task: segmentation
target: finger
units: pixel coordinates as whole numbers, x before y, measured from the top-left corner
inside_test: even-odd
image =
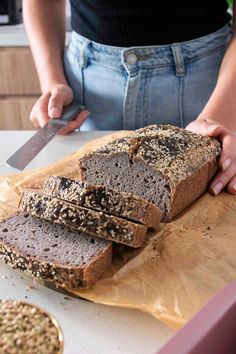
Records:
[[[40,112],[38,115],[37,119],[38,119],[39,126],[42,127],[50,120],[50,118],[47,113],[43,112]]]
[[[35,127],[38,128],[42,127],[48,122],[50,118],[48,117],[47,113],[46,113],[42,111],[38,111],[36,115],[32,117],[32,121]]]
[[[235,157],[233,153],[234,149],[233,147],[234,145],[236,149],[236,142],[234,134],[231,132],[226,128],[221,126],[217,126],[216,124],[212,124],[203,120],[199,120],[199,121],[192,122],[188,127],[190,130],[194,131],[203,135],[207,135],[213,137],[217,137],[221,140],[222,144],[222,151],[221,156],[219,162],[220,167],[224,172],[230,166]]]
[[[194,133],[206,136],[216,136],[221,132],[222,128],[222,127],[216,124],[211,123],[204,119],[198,119],[200,120],[196,120],[190,123],[185,129],[188,130],[192,131]]]
[[[236,173],[234,176],[228,184],[227,189],[228,192],[232,194],[236,195]]]
[[[234,161],[226,171],[222,171],[217,174],[210,186],[210,192],[215,195],[217,195],[222,191],[235,175],[236,171],[236,165],[235,161]]]
[[[87,110],[83,110],[83,111],[79,113],[79,114],[76,118],[76,119],[70,122],[60,131],[60,135],[65,135],[76,129],[80,128],[81,126],[89,115],[91,113]]]
[[[205,120],[205,123],[202,124],[202,128],[203,130],[205,129],[206,134],[211,137],[216,137],[220,139],[222,139],[226,136],[230,134],[235,135],[232,131],[225,127],[219,124],[215,123],[209,122]],[[201,121],[200,119],[199,122]]]
[[[222,140],[222,151],[221,156],[219,162],[219,164],[222,170],[224,171],[229,168],[236,158],[235,152],[236,150],[236,138],[232,133],[228,133]]]
[[[190,131],[194,133],[200,134],[204,131],[204,127],[205,123],[206,122],[195,120],[194,121],[187,125],[185,129]]]
[[[41,96],[33,107],[33,108],[30,114],[30,119],[36,128],[42,127],[49,119],[47,112],[48,103],[50,95],[49,93],[48,93]]]
[[[57,85],[52,89],[48,107],[48,115],[52,118],[58,118],[61,116],[62,112],[63,106],[66,106],[72,102],[73,98],[73,92],[71,88],[69,86],[65,85]]]
[[[63,96],[61,92],[55,92],[51,94],[48,105],[48,116],[51,118],[58,118],[61,116],[64,102],[63,101]]]
[[[32,122],[35,127],[35,128],[39,128],[40,127],[39,123],[37,119],[36,108],[37,102],[33,107],[30,113],[30,114],[29,118],[31,122]]]
[[[30,115],[30,120],[36,129],[39,129],[40,127],[38,120],[34,117],[32,113]]]
[[[207,129],[207,135],[211,137],[217,137],[221,139],[225,137],[226,135],[230,133],[230,130],[222,126],[214,124],[211,124]]]
[[[215,124],[211,125],[207,128],[208,134],[208,136],[214,137],[218,137],[218,138],[221,142],[222,146],[222,150],[220,158],[219,163],[220,168],[224,171],[230,167],[232,163],[235,159],[236,143],[235,135],[233,132],[226,128],[222,126],[217,126]]]

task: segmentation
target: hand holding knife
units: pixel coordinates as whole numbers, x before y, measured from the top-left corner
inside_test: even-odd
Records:
[[[75,119],[80,112],[85,111],[85,107],[81,105],[78,102],[74,101],[69,105],[64,107],[62,114],[60,118],[51,119],[30,138],[23,146],[19,149],[6,161],[7,165],[8,165],[17,169],[22,170],[26,167],[43,148],[55,135],[60,134],[66,134],[66,127],[68,123]],[[81,118],[81,125],[87,117],[88,114],[84,114]]]

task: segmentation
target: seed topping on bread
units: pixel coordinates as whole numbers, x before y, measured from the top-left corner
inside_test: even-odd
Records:
[[[106,146],[98,148],[94,153],[103,154],[111,154],[112,152],[121,153],[130,153],[130,162],[132,163],[134,159],[142,158],[146,162],[154,167],[155,169],[171,178],[172,181],[176,182],[185,178],[193,172],[199,165],[199,161],[203,165],[220,153],[221,147],[220,143],[215,139],[205,136],[201,136],[179,128],[167,125],[153,125],[146,128],[142,128],[134,132],[134,134],[125,138],[117,139],[107,144]],[[209,147],[207,155],[206,152],[206,147]]]

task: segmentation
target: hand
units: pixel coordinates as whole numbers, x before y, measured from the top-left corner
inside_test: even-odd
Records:
[[[57,84],[52,87],[52,89],[42,95],[37,101],[33,107],[30,115],[30,119],[36,128],[43,127],[50,119],[55,118],[60,118],[62,111],[63,107],[71,103],[73,99],[73,92],[71,88],[67,85],[63,84]],[[78,115],[73,121],[69,122],[63,130],[63,134],[66,134],[80,127],[90,113],[86,109],[80,113]]]
[[[221,125],[216,122],[209,120],[200,118],[194,121],[189,124],[186,129],[198,134],[205,135],[218,138],[222,145],[222,151],[219,162],[220,167],[221,171],[216,175],[213,181],[210,186],[210,192],[215,195],[219,194],[226,186],[228,192],[232,194],[236,195],[236,134],[230,130]]]

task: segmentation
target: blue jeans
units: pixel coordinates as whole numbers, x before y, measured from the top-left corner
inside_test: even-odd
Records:
[[[209,98],[215,86],[220,66],[229,42],[231,33],[230,25],[228,24],[219,30],[209,35],[189,41],[167,45],[122,48],[104,45],[91,41],[72,31],[71,41],[64,54],[64,66],[68,81],[74,92],[75,98],[91,112],[90,116],[80,130],[119,130],[124,129],[133,130],[151,124],[171,124],[184,127],[199,115]]]

